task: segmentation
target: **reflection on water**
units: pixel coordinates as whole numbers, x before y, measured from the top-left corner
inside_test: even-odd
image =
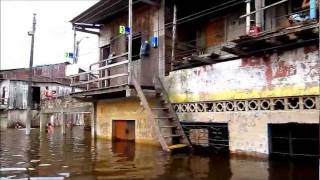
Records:
[[[105,140],[91,140],[91,132],[84,131],[82,127],[75,127],[62,136],[57,128],[53,134],[39,134],[39,129],[33,129],[30,136],[24,135],[24,130],[10,129],[1,132],[1,139],[0,158],[1,162],[0,177],[17,179],[22,178],[41,179],[78,179],[82,180],[101,179],[163,179],[167,180],[174,179],[206,179],[215,180],[234,179],[236,180],[277,179],[281,180],[286,179],[300,179],[309,180],[318,179],[318,166],[317,161],[302,162],[283,160],[273,160],[242,157],[230,157],[227,155],[214,155],[206,156],[178,154],[172,156],[162,152],[159,147],[137,144],[130,142],[112,142]]]

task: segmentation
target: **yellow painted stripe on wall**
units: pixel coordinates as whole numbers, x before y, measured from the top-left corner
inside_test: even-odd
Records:
[[[236,91],[238,90],[234,90],[219,92],[215,92],[213,93],[207,92],[196,94],[189,93],[191,94],[179,93],[176,94],[172,93],[170,95],[170,99],[172,103],[194,102],[201,101],[210,101],[223,100],[242,99],[265,98],[276,97],[289,96],[293,96],[316,95],[320,95],[320,89],[318,85],[314,87],[281,87],[275,88],[271,90],[252,90],[248,91],[242,90]]]

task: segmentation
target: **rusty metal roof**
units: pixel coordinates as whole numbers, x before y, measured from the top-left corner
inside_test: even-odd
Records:
[[[109,18],[120,12],[124,12],[127,11],[128,1],[129,0],[101,0],[71,20],[70,22],[74,24],[102,24],[102,22],[108,18]]]
[[[101,24],[109,18],[111,18],[116,15],[120,13],[127,12],[128,10],[128,0],[101,0],[95,4],[74,18],[70,21],[70,22],[74,24]],[[143,4],[144,3],[153,5],[159,3],[159,0],[133,0],[133,5]]]

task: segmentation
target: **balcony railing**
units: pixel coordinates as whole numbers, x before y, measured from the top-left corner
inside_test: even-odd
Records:
[[[122,54],[99,61],[90,65],[89,71],[84,72],[74,75],[70,76],[71,80],[71,87],[81,87],[86,89],[87,91],[90,90],[115,87],[126,85],[128,84],[129,71],[128,66],[129,68],[128,52]]]

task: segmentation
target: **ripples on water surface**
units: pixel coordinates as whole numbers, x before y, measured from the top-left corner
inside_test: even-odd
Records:
[[[30,136],[26,136],[24,130],[10,129],[1,132],[0,161],[1,159],[0,179],[41,179],[46,180],[57,179],[77,179],[81,180],[104,179],[162,179],[166,180],[175,179],[205,179],[218,180],[231,179],[240,180],[277,179],[281,180],[288,179],[293,180],[298,179],[309,180],[318,179],[318,165],[317,161],[300,162],[294,162],[286,160],[273,160],[242,157],[229,157],[225,155],[212,155],[208,156],[188,155],[181,154],[175,155],[169,155],[161,151],[161,149],[153,146],[122,142],[113,143],[106,140],[101,140],[91,141],[91,135],[89,131],[84,131],[82,127],[74,127],[72,131],[68,130],[65,136],[60,135],[60,130],[56,128],[54,134],[40,134],[38,129],[33,129]]]

